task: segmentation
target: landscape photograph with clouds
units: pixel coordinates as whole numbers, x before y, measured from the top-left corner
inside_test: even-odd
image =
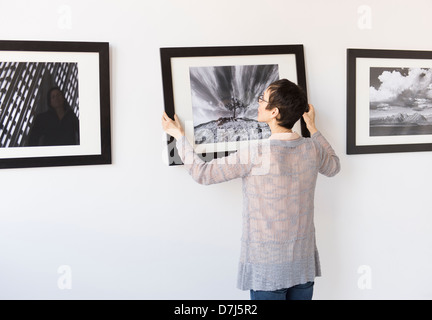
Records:
[[[426,68],[386,68],[370,67],[370,136],[420,135],[425,135],[432,134],[432,69]]]

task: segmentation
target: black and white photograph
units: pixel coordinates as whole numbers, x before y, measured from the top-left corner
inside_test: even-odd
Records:
[[[109,47],[106,42],[63,42],[41,41],[0,41],[0,169],[16,168],[66,166],[107,164],[111,163]]]
[[[0,148],[5,148],[39,146],[79,145],[79,110],[78,63],[50,63],[28,62],[0,62]]]
[[[225,156],[251,143],[266,139],[271,135],[267,124],[257,122],[258,98],[273,81],[285,78],[297,84],[307,91],[303,44],[290,45],[213,47],[160,48],[165,111],[171,119],[176,114],[184,126],[186,139],[190,142],[197,154],[205,161]],[[167,136],[168,165],[182,165],[173,137]],[[301,119],[296,127],[297,132],[306,137],[310,135]]]
[[[409,152],[432,151],[432,51],[365,49],[347,49],[347,154]]]
[[[228,66],[194,67],[190,68],[191,90],[195,144],[241,141],[268,138],[271,133],[267,125],[257,122],[258,98],[271,83],[279,79],[279,70],[278,65],[247,65],[245,66]]]
[[[432,134],[432,69],[428,68],[378,68],[374,67],[370,69],[370,136],[377,136],[406,135],[417,135]]]

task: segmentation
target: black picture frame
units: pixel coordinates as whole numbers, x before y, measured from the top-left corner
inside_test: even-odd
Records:
[[[244,64],[239,60],[253,56],[258,58],[265,57],[271,59],[277,56],[285,62],[284,58],[289,56],[293,62],[289,67],[295,67],[296,79],[288,79],[300,85],[307,94],[304,48],[302,44],[296,44],[292,45],[247,46],[196,47],[170,47],[160,48],[164,102],[165,111],[172,119],[175,113],[179,114],[175,99],[175,87],[188,81],[174,81],[172,73],[176,71],[172,61],[178,59],[189,58],[192,62],[195,59],[204,58],[227,59],[227,65],[231,65],[230,59],[236,60],[239,65]],[[168,165],[182,165],[178,152],[175,146],[175,139],[167,134],[168,158]],[[201,152],[196,150],[198,155],[205,161],[210,161],[216,158],[226,156],[236,150],[208,152]],[[311,137],[303,118],[300,121],[301,134],[305,137]],[[186,108],[192,108],[192,104],[188,104]],[[190,91],[190,87],[187,87],[185,91]]]
[[[347,155],[360,154],[411,152],[432,151],[432,126],[427,125],[423,118],[430,112],[432,117],[432,100],[423,99],[425,92],[415,92],[410,89],[405,89],[405,93],[398,95],[398,90],[404,89],[394,87],[393,96],[386,94],[384,90],[392,89],[391,77],[396,76],[405,81],[410,77],[414,77],[414,70],[424,70],[428,75],[432,68],[432,51],[399,50],[363,49],[347,49]],[[403,108],[407,108],[408,113],[400,112],[400,120],[394,114]],[[414,117],[417,112],[420,116],[417,123],[409,119]],[[419,105],[419,101],[423,101],[423,105]],[[432,90],[432,82],[429,85]]]
[[[111,164],[110,76],[109,53],[109,43],[105,42],[24,41],[0,41],[0,110],[0,147],[0,169],[38,167],[92,165]],[[23,142],[33,131],[37,115],[37,109],[41,109],[43,99],[47,102],[45,84],[45,83],[62,89],[64,101],[73,101],[76,105],[73,111],[78,120],[79,128],[75,134],[77,138],[75,142],[61,142],[34,146]],[[14,144],[8,146],[8,140],[14,140]],[[70,66],[75,67],[75,73],[71,72]],[[20,126],[13,131],[9,129],[14,126]],[[14,95],[16,101],[11,101]],[[11,117],[14,111],[15,118]],[[17,141],[21,141],[19,146]]]

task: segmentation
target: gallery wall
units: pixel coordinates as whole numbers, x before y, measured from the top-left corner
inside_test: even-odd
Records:
[[[249,299],[249,293],[235,289],[240,245],[242,193],[240,180],[212,186],[202,186],[195,183],[181,166],[169,167],[165,164],[164,137],[160,123],[164,104],[159,51],[159,47],[181,47],[304,44],[309,101],[317,108],[317,127],[331,143],[341,160],[342,170],[335,178],[318,177],[315,205],[317,240],[321,258],[323,276],[316,280],[315,299],[431,299],[432,213],[430,204],[431,152],[354,155],[346,155],[346,48],[432,50],[429,35],[432,25],[430,14],[432,3],[428,0],[330,0],[326,1],[304,0],[160,0],[24,1],[0,1],[0,40],[110,41],[113,165],[14,169],[0,170],[0,299]]]

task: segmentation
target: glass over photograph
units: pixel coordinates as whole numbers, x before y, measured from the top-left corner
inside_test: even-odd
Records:
[[[80,144],[79,115],[78,63],[64,63],[58,62],[54,63],[34,62],[0,62],[0,148],[78,145]]]
[[[370,70],[370,136],[422,135],[432,134],[432,69],[424,68],[382,68],[372,67]]]
[[[279,68],[277,64],[270,65],[249,65],[194,67],[190,67],[190,76],[195,144],[243,141],[268,138],[271,134],[267,124],[257,122],[258,98],[273,81],[279,79]]]

